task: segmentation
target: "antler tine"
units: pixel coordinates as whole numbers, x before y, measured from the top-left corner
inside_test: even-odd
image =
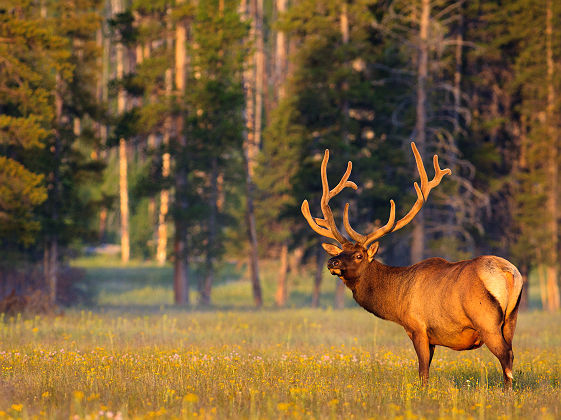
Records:
[[[449,176],[451,173],[451,169],[447,168],[443,170],[439,167],[438,156],[435,154],[433,157],[433,164],[435,171],[435,177],[429,183],[429,191],[433,188],[439,185],[443,177],[448,174]],[[425,200],[428,196],[428,192],[426,193]]]
[[[336,187],[330,190],[327,178],[327,165],[329,158],[329,150],[326,148],[321,166],[322,193],[321,204],[321,208],[324,218],[313,218],[310,213],[308,201],[304,200],[301,210],[304,216],[314,231],[319,234],[326,237],[336,240],[342,244],[349,241],[338,231],[333,214],[329,206],[329,200],[342,191],[346,186],[357,190],[357,186],[353,181],[348,181],[352,168],[352,164],[349,160],[345,173]]]
[[[397,222],[391,232],[397,231],[409,223],[416,215],[419,212],[426,201],[431,190],[435,187],[439,185],[443,177],[448,174],[451,174],[451,170],[447,168],[443,170],[439,168],[438,160],[438,156],[434,154],[433,161],[436,176],[429,182],[423,162],[414,142],[411,142],[411,146],[413,151],[419,174],[421,182],[421,188],[415,181],[414,185],[417,195],[417,200],[409,212],[401,219]]]
[[[341,192],[345,187],[349,187],[355,189],[353,190],[358,190],[358,186],[353,182],[348,180],[352,169],[352,163],[350,160],[347,165],[347,168],[343,176],[338,185],[329,192],[329,199],[333,198],[333,197]]]
[[[435,172],[435,177],[429,182],[427,174],[421,157],[413,141],[411,145],[417,166],[420,178],[421,186],[416,182],[414,182],[414,187],[417,195],[417,199],[410,211],[399,221],[395,222],[395,204],[393,200],[390,200],[391,208],[388,222],[382,227],[368,235],[363,235],[353,230],[350,225],[348,212],[349,208],[349,204],[345,205],[344,220],[344,225],[347,232],[351,238],[365,247],[388,233],[396,231],[408,224],[419,212],[426,201],[431,190],[435,187],[439,185],[444,176],[451,173],[451,169],[440,169],[438,162],[438,156],[434,154],[433,161]]]
[[[329,229],[325,220],[321,219],[313,218],[310,212],[308,200],[304,200],[301,207],[301,210],[305,218],[312,229],[318,234],[332,239],[336,239],[332,232]]]
[[[392,200],[390,200],[390,213],[388,221],[383,227],[379,228],[371,234],[365,236],[357,232],[350,226],[348,213],[349,207],[349,203],[346,204],[344,214],[344,225],[347,232],[351,237],[353,239],[365,247],[368,247],[369,244],[374,241],[391,231],[394,226],[395,222],[395,202]]]

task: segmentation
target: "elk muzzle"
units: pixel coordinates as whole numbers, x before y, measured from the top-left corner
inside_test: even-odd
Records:
[[[327,267],[330,271],[332,275],[336,275],[338,276],[342,275],[343,265],[344,265],[342,261],[339,257],[333,257],[328,260]]]

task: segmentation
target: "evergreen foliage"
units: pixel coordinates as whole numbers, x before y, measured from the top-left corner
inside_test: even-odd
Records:
[[[321,191],[319,168],[324,149],[332,150],[328,176],[333,183],[341,176],[348,160],[354,161],[352,179],[360,185],[358,191],[345,191],[334,208],[336,220],[342,220],[343,203],[349,200],[351,224],[357,231],[368,232],[387,220],[390,197],[396,201],[398,218],[406,214],[415,198],[412,184],[417,176],[408,143],[418,137],[420,85],[425,87],[426,144],[422,155],[431,176],[430,155],[438,152],[443,167],[450,167],[454,174],[433,194],[422,214],[425,222],[424,253],[456,259],[486,253],[503,255],[529,270],[545,267],[558,271],[558,250],[559,189],[559,118],[561,87],[558,75],[561,59],[561,3],[551,0],[429,1],[428,39],[422,40],[421,14],[426,1],[322,0],[289,0],[287,12],[277,17],[274,0],[264,0],[264,27],[253,26],[238,0],[179,1],[165,0],[131,0],[115,15],[112,2],[101,0],[5,0],[0,7],[0,254],[2,264],[16,257],[46,262],[53,242],[63,256],[71,246],[119,241],[117,145],[122,137],[127,140],[132,252],[136,258],[155,259],[160,226],[169,239],[184,228],[189,257],[200,273],[201,301],[209,302],[212,274],[226,258],[243,259],[247,253],[246,199],[243,143],[246,113],[244,77],[256,77],[247,61],[262,45],[252,41],[255,32],[264,33],[266,74],[261,82],[245,86],[265,86],[263,110],[263,136],[255,177],[260,257],[277,259],[283,248],[316,260],[317,236],[309,230],[299,211],[304,198],[309,199],[313,214],[318,210]],[[379,255],[389,263],[409,264],[411,228],[384,239]],[[276,30],[284,31],[288,58],[285,74],[279,75],[275,54]],[[186,56],[184,89],[179,87],[177,71],[178,51]],[[125,73],[117,79],[117,45],[124,50]],[[118,114],[114,110],[119,92],[127,92],[127,106]],[[426,47],[428,71],[420,82],[420,53]],[[185,50],[177,51],[177,29],[186,28]],[[169,240],[167,259],[178,261]],[[164,213],[165,193],[170,193],[169,213]]]

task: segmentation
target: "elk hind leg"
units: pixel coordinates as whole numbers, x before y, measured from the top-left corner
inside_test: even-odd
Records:
[[[429,369],[433,358],[435,349],[435,345],[433,344],[429,344],[429,354],[430,352],[429,361]]]
[[[512,387],[512,381],[513,377],[512,372],[513,358],[514,358],[511,344],[506,341],[501,332],[496,332],[494,333],[483,333],[482,336],[483,341],[489,349],[499,360],[503,371],[504,385],[504,390],[510,390]]]
[[[512,347],[512,343],[515,329],[516,326],[518,310],[520,301],[521,295],[520,295],[514,308],[509,314],[507,311],[507,317],[506,317],[502,331],[503,331],[503,336],[506,342]]]

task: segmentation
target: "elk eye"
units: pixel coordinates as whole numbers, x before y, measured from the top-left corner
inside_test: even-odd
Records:
[[[356,254],[355,257],[355,259],[360,260],[364,257],[360,254]]]

